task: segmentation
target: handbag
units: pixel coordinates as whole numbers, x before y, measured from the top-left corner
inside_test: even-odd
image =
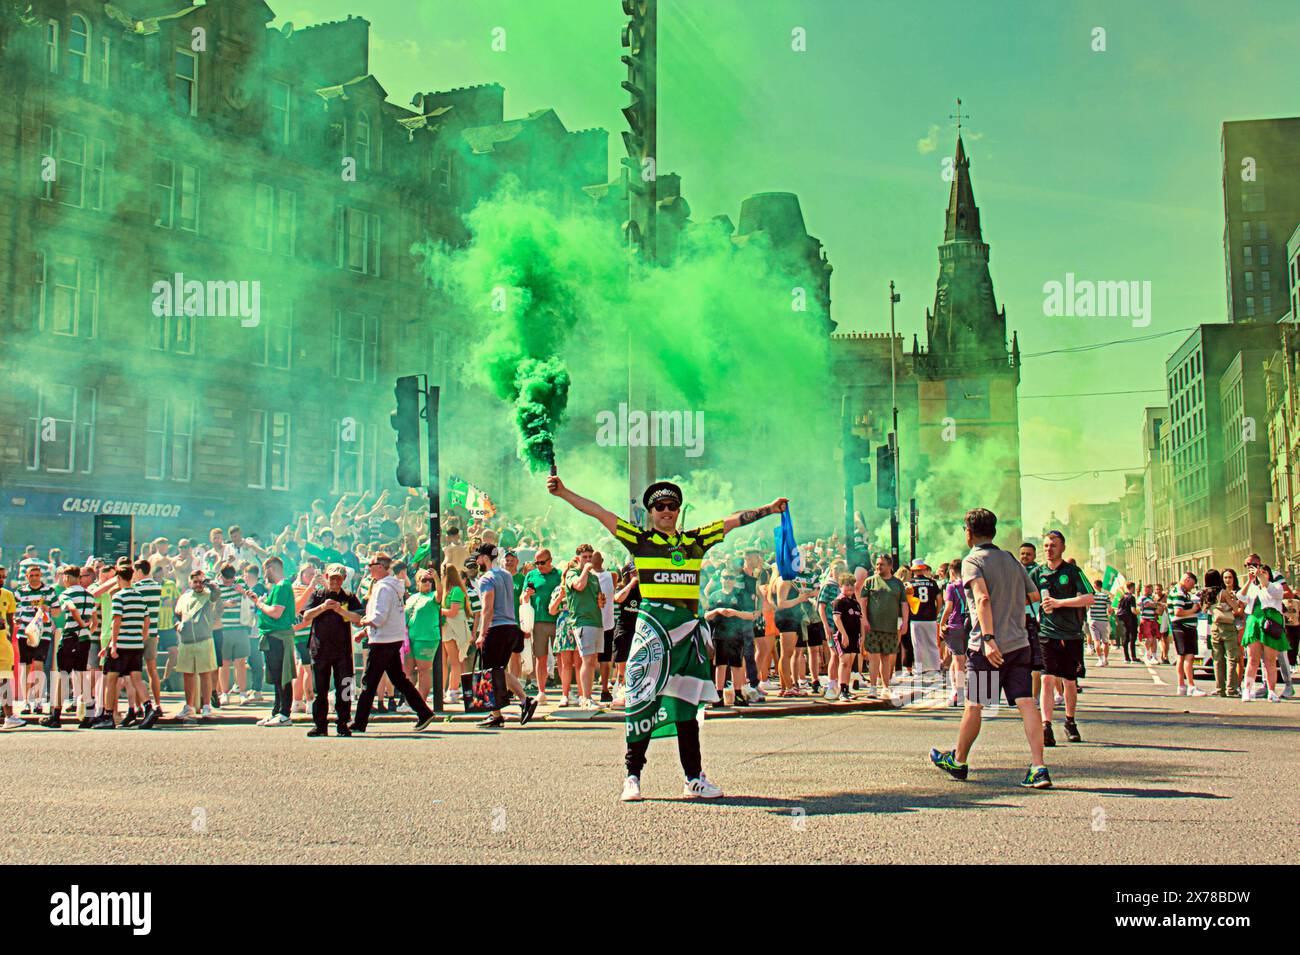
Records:
[[[29,648],[35,648],[39,646],[44,632],[42,627],[35,617],[24,627],[25,640]]]
[[[478,670],[462,674],[462,701],[466,713],[498,710],[508,704],[509,696],[503,668],[491,670]]]
[[[1263,623],[1263,630],[1265,635],[1273,639],[1283,639],[1287,636],[1283,624],[1271,617],[1265,616]]]

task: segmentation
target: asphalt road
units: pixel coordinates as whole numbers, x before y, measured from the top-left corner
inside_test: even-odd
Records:
[[[1176,697],[1141,665],[1092,668],[1079,715],[1085,742],[1047,750],[1056,789],[1030,792],[1017,787],[1029,759],[1018,718],[1008,711],[986,721],[967,783],[956,782],[927,764],[928,747],[953,745],[959,710],[945,708],[708,721],[703,731],[705,770],[728,794],[712,804],[683,800],[674,740],[652,743],[641,804],[620,804],[622,732],[617,724],[542,723],[487,732],[459,722],[419,736],[397,723],[375,723],[366,737],[306,739],[306,724],[278,730],[236,725],[90,732],[26,729],[0,734],[5,780],[0,792],[5,834],[0,840],[0,863],[147,863],[632,862],[1197,863],[1294,861],[1299,849],[1300,704]],[[1173,668],[1163,667],[1155,677],[1171,682]]]

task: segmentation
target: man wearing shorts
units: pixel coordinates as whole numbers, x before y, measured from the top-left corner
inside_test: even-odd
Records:
[[[564,573],[565,605],[572,619],[577,648],[581,661],[578,676],[580,710],[595,710],[600,708],[591,698],[598,655],[602,647],[604,630],[599,603],[600,590],[592,562],[594,550],[590,544],[581,544],[576,551],[576,563]]]
[[[156,673],[156,662],[159,640],[159,623],[162,599],[162,584],[150,574],[152,569],[150,561],[142,559],[135,563],[135,573],[133,587],[145,600],[149,616],[149,630],[143,644],[142,662],[146,673],[152,663]],[[154,710],[161,714],[161,704],[160,697],[151,695],[151,687],[146,683],[146,692],[143,698],[136,701],[140,706],[140,712],[129,710],[127,716],[122,725],[127,726],[144,717],[144,704],[152,700]]]
[[[1197,617],[1201,607],[1199,597],[1194,591],[1197,581],[1196,574],[1186,572],[1180,582],[1172,587],[1168,596],[1168,606],[1177,660],[1176,666],[1178,677],[1177,696],[1205,696],[1204,692],[1195,687],[1194,670],[1195,659],[1198,649]]]
[[[25,581],[14,588],[13,594],[17,604],[15,618],[24,716],[42,712],[45,686],[45,664],[51,649],[55,628],[51,608],[55,603],[55,590],[43,576],[43,563],[34,557],[24,558],[25,568],[19,566]],[[35,646],[30,646],[25,630],[33,623],[40,632],[40,639]]]
[[[1139,636],[1143,645],[1143,657],[1145,662],[1149,664],[1154,663],[1156,659],[1155,648],[1159,635],[1158,612],[1158,602],[1154,596],[1152,583],[1144,585],[1142,594],[1138,601],[1139,613]]]
[[[971,608],[972,630],[967,647],[968,672],[966,701],[955,750],[948,751],[930,750],[930,762],[960,781],[968,778],[967,758],[980,732],[983,705],[996,705],[999,691],[1019,710],[1032,761],[1021,786],[1028,788],[1051,788],[1052,782],[1044,761],[1042,729],[1038,705],[1032,691],[1030,642],[1025,626],[1024,606],[1039,597],[1029,576],[1012,555],[991,543],[996,533],[996,516],[985,508],[969,510],[965,518],[965,535],[971,550],[960,565],[967,606]]]
[[[85,651],[88,646],[79,639],[83,629],[88,630],[93,619],[95,600],[81,584],[82,567],[66,566],[59,569],[65,586],[58,598],[58,605],[63,613],[62,637],[56,652],[56,676],[51,695],[51,714],[39,722],[41,726],[58,729],[62,724],[60,719],[63,708],[75,703],[85,666]]]
[[[1092,604],[1088,607],[1087,616],[1088,636],[1096,654],[1101,658],[1099,666],[1107,666],[1108,648],[1110,631],[1109,614],[1109,595],[1102,590],[1102,580],[1093,580],[1094,591]]]
[[[1076,725],[1077,682],[1083,662],[1084,638],[1083,631],[1087,608],[1093,605],[1093,589],[1077,565],[1064,559],[1065,539],[1061,530],[1051,530],[1044,537],[1045,560],[1030,576],[1041,597],[1039,627],[1044,673],[1040,696],[1045,746],[1055,746],[1052,722],[1054,699],[1057,686],[1062,688],[1065,711],[1065,729],[1069,742],[1081,742],[1081,736]]]
[[[516,613],[512,577],[507,571],[495,565],[498,549],[494,543],[481,543],[474,558],[481,573],[477,581],[477,589],[481,602],[479,633],[475,642],[481,656],[483,670],[500,671],[508,690],[518,697],[520,708],[519,723],[523,725],[530,721],[538,705],[536,698],[528,696],[520,680],[507,669],[520,633]],[[501,709],[505,704],[505,700],[497,700],[498,705],[480,725],[486,728],[502,727],[505,721]],[[494,674],[493,685],[499,685]],[[594,662],[595,649],[593,645],[592,654]]]
[[[706,600],[708,608],[704,618],[710,625],[714,652],[715,684],[719,695],[723,697],[729,670],[732,682],[734,705],[747,706],[742,687],[746,686],[744,666],[744,635],[747,630],[751,632],[754,614],[743,590],[738,587],[740,572],[729,566],[722,571],[722,589],[714,591]],[[719,705],[719,700],[712,705]]]
[[[858,597],[855,575],[845,573],[839,577],[836,596],[831,603],[831,618],[833,622],[836,651],[832,658],[838,666],[838,672],[832,675],[833,685],[838,685],[838,699],[849,702],[854,659],[860,652],[860,644],[862,620],[862,607]]]
[[[888,696],[896,659],[901,646],[901,637],[908,627],[910,610],[906,600],[904,586],[893,573],[892,558],[882,553],[875,560],[876,573],[860,584],[859,597],[864,606],[862,645],[869,658],[869,677],[868,696],[874,698],[881,694]]]
[[[220,696],[219,702],[223,705],[231,704],[232,695],[237,703],[248,704],[253,701],[248,689],[248,661],[251,651],[251,628],[243,623],[243,597],[240,591],[235,563],[227,561],[221,565],[219,586],[223,604],[221,612],[221,656],[215,683]]]
[[[161,714],[152,704],[142,678],[144,643],[149,634],[150,620],[148,598],[131,584],[135,569],[127,559],[118,563],[116,570],[120,583],[112,598],[112,622],[105,666],[104,713],[91,725],[90,729],[115,729],[119,677],[129,681],[128,699],[134,689],[136,700],[144,700],[144,717],[139,724],[141,729],[151,729]]]
[[[561,582],[560,572],[553,567],[551,550],[543,548],[537,552],[533,567],[524,575],[522,596],[530,602],[534,615],[532,635],[535,677],[538,688],[537,700],[539,704],[546,702],[547,663],[555,633],[556,614],[550,613],[549,606],[552,594]]]

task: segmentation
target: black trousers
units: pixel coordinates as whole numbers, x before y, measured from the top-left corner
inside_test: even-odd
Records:
[[[697,778],[702,773],[702,761],[699,736],[699,723],[694,719],[676,722],[680,762],[687,779]],[[625,758],[625,764],[629,775],[639,777],[646,762],[646,755],[650,741],[648,737],[640,741],[628,743]]]
[[[1122,644],[1126,661],[1134,661],[1138,659],[1136,646],[1137,642],[1137,622],[1119,618],[1118,622],[1122,631]]]
[[[315,693],[312,713],[316,728],[325,731],[328,725],[328,693],[331,676],[334,682],[336,723],[340,728],[350,724],[351,704],[354,687],[354,673],[352,661],[350,657],[326,657],[322,659],[314,659],[312,664]]]
[[[906,631],[900,635],[900,654],[898,662],[898,669],[904,669],[913,668],[914,664],[914,650],[909,626]]]
[[[433,711],[420,695],[418,690],[406,675],[401,664],[401,642],[369,644],[367,664],[363,677],[363,688],[358,701],[355,725],[363,730],[367,724],[374,699],[382,676],[386,675],[420,720],[426,719]]]
[[[278,683],[282,669],[285,646],[281,640],[268,638],[267,647],[264,651],[265,665],[265,672],[273,684],[274,694],[272,715],[282,714],[287,717],[291,717],[292,699],[292,681],[282,685]],[[288,652],[293,652],[291,644]]]

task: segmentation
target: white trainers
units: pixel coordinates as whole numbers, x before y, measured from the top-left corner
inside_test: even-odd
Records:
[[[1184,685],[1180,684],[1177,686],[1176,695],[1179,696],[1186,696],[1186,688]]]
[[[284,714],[279,714],[269,717],[265,725],[269,727],[288,726],[292,724],[291,718]]]
[[[241,705],[250,705],[255,702],[253,694],[247,692],[243,694],[241,701],[240,700]]]
[[[559,702],[556,704],[557,708],[565,708],[571,705],[567,696],[561,695]]]
[[[223,707],[230,704],[231,696],[229,692],[225,692],[220,695],[220,702]]]
[[[724,794],[721,788],[709,781],[702,772],[700,777],[686,781],[683,791],[683,796],[691,798],[711,799],[720,797]]]
[[[201,715],[206,718],[213,715],[213,709],[210,703],[205,703],[202,708]]]
[[[1248,684],[1242,687],[1241,692],[1241,701],[1246,702],[1253,700],[1253,694],[1251,686]]]
[[[742,688],[742,696],[747,702],[752,703],[758,702],[761,698],[761,692],[748,684],[745,684]]]
[[[8,729],[18,728],[26,725],[26,721],[16,716],[8,716],[4,722],[4,727]]]
[[[195,711],[187,702],[177,714],[175,718],[182,719],[194,716]]]
[[[1054,696],[1054,702],[1055,706],[1063,706],[1065,701],[1063,694],[1057,692]]]
[[[292,703],[291,712],[296,713],[306,713],[306,704],[300,700]]]
[[[625,779],[620,797],[621,801],[626,802],[640,801],[643,799],[638,777],[629,775]]]
[[[1268,702],[1276,703],[1281,702],[1282,698],[1279,694],[1273,691],[1269,691],[1267,698]]]
[[[836,700],[839,694],[838,689],[834,684],[828,684],[823,693],[823,698],[828,701],[832,701]]]
[[[1207,695],[1205,692],[1200,690],[1194,686],[1188,687],[1186,695],[1190,697],[1203,697]]]

